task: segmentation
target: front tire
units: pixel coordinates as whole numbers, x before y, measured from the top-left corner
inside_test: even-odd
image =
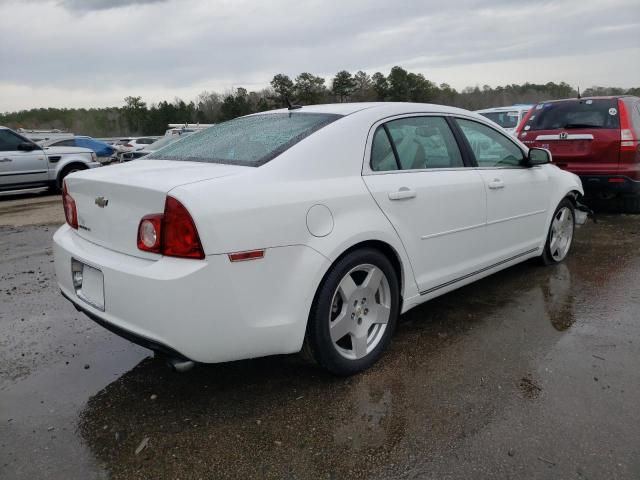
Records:
[[[567,256],[570,250],[572,244],[575,228],[575,208],[573,204],[569,199],[565,198],[560,202],[553,215],[547,238],[541,258],[543,264],[548,265],[553,265],[562,262]]]
[[[368,248],[352,251],[339,260],[326,275],[316,293],[309,317],[305,342],[305,348],[320,366],[337,375],[351,375],[367,369],[378,360],[388,345],[395,329],[399,313],[400,297],[399,281],[395,269],[387,257],[378,250]]]

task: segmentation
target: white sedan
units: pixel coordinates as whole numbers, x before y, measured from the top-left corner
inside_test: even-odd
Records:
[[[570,250],[577,216],[576,203],[583,191],[579,178],[550,164],[549,151],[528,148],[477,113],[429,104],[366,103],[297,107],[238,118],[206,129],[132,163],[72,174],[66,178],[63,199],[68,224],[61,227],[54,236],[56,274],[62,294],[87,315],[112,331],[167,355],[178,367],[298,352],[304,347],[322,367],[340,375],[352,374],[373,365],[389,344],[400,314],[428,300],[532,257],[539,257],[546,265],[563,261]]]

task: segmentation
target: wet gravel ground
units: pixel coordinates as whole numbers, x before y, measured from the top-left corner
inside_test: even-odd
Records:
[[[529,261],[423,305],[404,315],[389,353],[369,372],[347,379],[331,377],[294,355],[199,367],[182,375],[171,372],[148,351],[110,334],[79,313],[59,295],[55,284],[51,251],[52,225],[0,226],[0,479],[274,478],[415,478],[452,479],[487,478],[640,479],[640,216],[605,215],[579,229],[571,256],[565,264],[550,268]]]

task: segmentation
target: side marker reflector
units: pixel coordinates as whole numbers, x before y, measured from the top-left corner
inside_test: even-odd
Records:
[[[265,250],[254,250],[252,251],[248,251],[242,252],[232,253],[228,255],[230,261],[235,262],[253,260],[264,258]]]

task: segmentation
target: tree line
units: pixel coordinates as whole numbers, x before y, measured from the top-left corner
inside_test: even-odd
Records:
[[[574,97],[579,93],[566,82],[540,84],[528,83],[492,87],[488,85],[468,87],[459,91],[444,83],[437,85],[422,74],[410,72],[399,66],[394,66],[386,76],[379,71],[371,75],[363,71],[352,73],[345,70],[337,72],[327,85],[325,78],[306,72],[301,73],[293,79],[283,73],[275,75],[267,88],[253,92],[241,87],[225,93],[203,91],[195,100],[187,102],[179,98],[147,105],[140,96],[127,96],[123,107],[76,109],[43,108],[0,114],[0,124],[13,128],[42,129],[59,129],[92,136],[143,135],[162,135],[169,123],[217,123],[248,114],[284,107],[288,102],[303,105],[338,102],[400,101],[443,104],[473,110],[490,107]],[[627,94],[640,95],[640,88],[627,89],[595,86],[582,91],[582,96]]]

